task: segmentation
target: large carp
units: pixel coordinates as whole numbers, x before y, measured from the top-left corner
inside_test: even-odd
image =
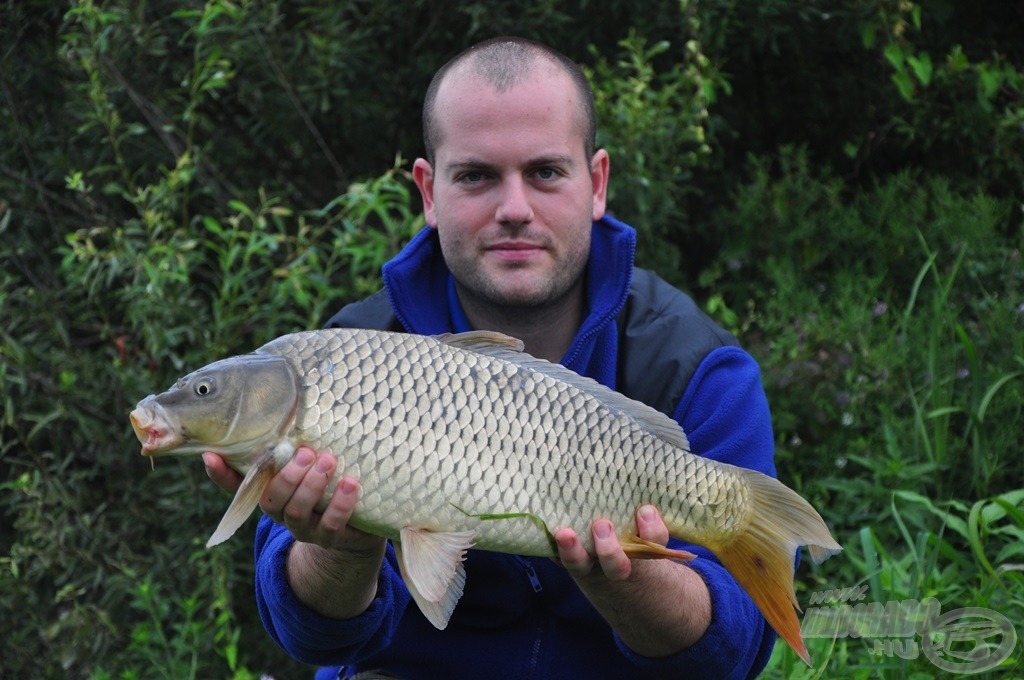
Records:
[[[220,360],[182,378],[169,391],[142,399],[130,417],[147,457],[217,452],[245,478],[208,546],[228,539],[255,509],[266,485],[301,443],[332,452],[339,460],[334,480],[348,474],[360,479],[361,491],[350,525],[394,541],[403,578],[423,614],[436,626],[444,629],[466,582],[462,559],[469,547],[537,557],[556,555],[552,532],[571,526],[592,553],[589,525],[597,518],[611,519],[628,554],[638,557],[689,558],[693,555],[643,541],[633,534],[635,511],[648,502],[658,508],[672,536],[710,548],[753,599],[773,628],[810,664],[793,607],[798,607],[792,584],[796,549],[808,544],[816,562],[841,549],[813,507],[779,481],[760,473],[706,459],[690,452],[686,436],[677,423],[661,413],[565,368],[527,355],[517,339],[482,331],[434,337],[366,330],[334,329],[284,335],[250,354]],[[323,508],[336,485],[332,481],[320,503]]]

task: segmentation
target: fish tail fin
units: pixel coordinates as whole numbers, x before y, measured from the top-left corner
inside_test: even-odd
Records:
[[[803,545],[809,545],[813,562],[818,563],[842,550],[815,509],[803,498],[774,478],[749,470],[742,470],[750,492],[749,524],[726,545],[708,546],[751,597],[772,627],[810,667],[812,663],[801,634],[800,623],[793,608],[800,610],[793,587],[796,550]]]
[[[206,543],[207,548],[220,544],[232,536],[237,530],[249,517],[257,506],[264,490],[276,472],[273,456],[265,454],[249,469],[218,526]]]

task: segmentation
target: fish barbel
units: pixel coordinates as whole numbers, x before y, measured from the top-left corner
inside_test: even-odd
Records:
[[[130,419],[147,457],[217,452],[245,478],[207,546],[226,541],[251,514],[268,483],[301,444],[333,452],[339,464],[319,507],[324,508],[342,474],[357,477],[362,488],[350,525],[393,540],[404,581],[427,619],[444,629],[465,584],[463,556],[470,547],[522,555],[555,556],[553,532],[571,526],[593,554],[589,526],[597,517],[612,520],[626,553],[634,557],[693,558],[692,554],[643,541],[633,534],[636,509],[645,503],[657,506],[672,536],[710,549],[751,596],[774,629],[810,664],[793,607],[799,608],[792,585],[796,549],[808,544],[817,563],[841,549],[811,505],[779,481],[757,472],[709,460],[691,453],[684,432],[672,418],[562,367],[524,354],[520,341],[497,333],[480,331],[435,337],[356,329],[331,329],[283,335],[250,354],[220,360],[182,378],[169,391],[142,399]]]

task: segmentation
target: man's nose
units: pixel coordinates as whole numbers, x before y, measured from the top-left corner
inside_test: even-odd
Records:
[[[528,193],[528,188],[522,178],[516,177],[505,181],[495,217],[500,224],[522,224],[530,222],[533,218],[533,212]]]

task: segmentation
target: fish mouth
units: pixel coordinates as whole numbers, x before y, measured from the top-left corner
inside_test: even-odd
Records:
[[[158,405],[154,408],[140,404],[130,414],[131,425],[137,437],[142,444],[141,455],[153,457],[184,442],[184,436],[169,424],[166,417]]]

